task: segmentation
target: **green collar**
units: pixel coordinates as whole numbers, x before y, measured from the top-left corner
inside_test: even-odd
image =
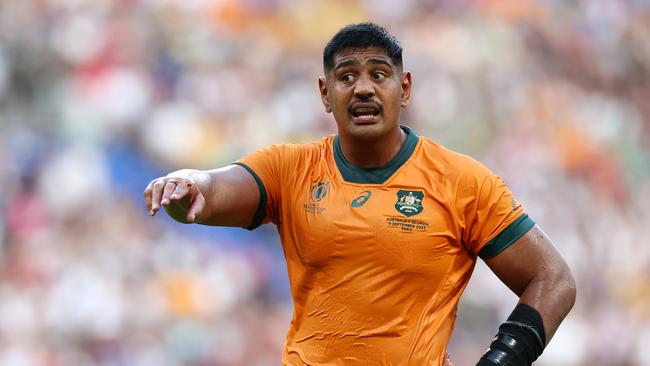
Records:
[[[384,166],[380,167],[366,168],[352,165],[344,156],[340,144],[338,135],[335,136],[333,142],[335,162],[345,181],[354,183],[371,184],[382,184],[398,170],[411,156],[418,142],[419,138],[412,129],[406,126],[400,126],[407,134],[407,138],[398,154],[388,163]]]

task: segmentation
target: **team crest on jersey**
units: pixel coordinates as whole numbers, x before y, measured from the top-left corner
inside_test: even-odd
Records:
[[[312,201],[317,202],[321,201],[321,200],[327,196],[329,188],[329,181],[325,181],[327,182],[319,182],[310,188],[310,197]]]
[[[397,201],[394,206],[397,211],[408,217],[416,215],[424,210],[423,203],[424,193],[421,191],[403,190],[397,191]]]

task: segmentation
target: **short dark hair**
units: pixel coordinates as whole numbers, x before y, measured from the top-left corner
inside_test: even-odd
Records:
[[[397,39],[384,28],[376,24],[368,22],[353,24],[345,26],[337,32],[324,48],[323,57],[323,62],[325,73],[332,69],[334,65],[334,58],[337,53],[344,50],[357,49],[365,49],[371,47],[377,47],[383,49],[394,64],[400,69],[402,68],[402,49]]]

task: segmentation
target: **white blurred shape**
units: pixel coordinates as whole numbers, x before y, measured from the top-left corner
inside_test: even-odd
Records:
[[[34,300],[27,297],[24,293],[17,291],[13,287],[3,286],[0,290],[0,335],[16,339],[20,339],[31,336],[37,327],[37,319],[35,311],[35,304]]]
[[[479,57],[476,42],[475,35],[471,33],[469,29],[453,24],[446,24],[445,26],[441,26],[435,34],[430,35],[430,41],[426,50],[433,59],[451,71],[461,73],[469,73],[476,69],[481,61]]]
[[[598,142],[604,143],[613,142],[621,132],[624,126],[628,128],[633,127],[633,118],[630,118],[629,112],[629,107],[613,98],[603,95],[594,93],[581,99],[581,103],[576,103],[575,110],[579,117],[576,121],[583,131]]]
[[[56,332],[60,332],[64,334],[79,334],[100,337],[114,337],[118,335],[123,322],[124,308],[122,293],[115,282],[115,278],[106,276],[100,273],[91,266],[86,264],[75,264],[68,267],[50,293],[46,306],[46,323]]]
[[[168,328],[165,339],[169,349],[175,358],[184,361],[188,364],[196,364],[198,360],[203,359],[210,349],[210,335],[206,326],[200,323],[189,321],[181,321]],[[227,353],[233,351],[229,348]]]
[[[411,107],[414,112],[417,120],[422,121],[428,124],[434,123],[438,126],[445,126],[450,125],[456,122],[460,113],[466,111],[462,109],[466,106],[459,98],[459,91],[452,78],[444,74],[432,75],[428,78],[424,78],[419,83],[415,83],[414,101]]]
[[[39,190],[46,203],[55,215],[64,215],[74,209],[86,206],[91,203],[101,200],[107,190],[109,180],[108,175],[103,157],[96,148],[84,145],[76,145],[56,156],[46,165],[39,183]]]
[[[205,273],[208,282],[217,299],[218,303],[217,311],[223,314],[233,310],[235,306],[250,295],[254,290],[255,283],[254,270],[249,263],[244,258],[234,255],[225,257],[210,264]]]
[[[148,84],[143,76],[135,71],[130,69],[123,68],[112,70],[102,77],[96,85],[90,98],[94,104],[96,104],[101,112],[105,113],[112,123],[120,125],[134,122],[136,117],[142,114],[146,109],[150,100],[151,92]]]
[[[585,322],[578,318],[569,316],[571,317],[566,318],[558,329],[553,338],[538,361],[542,365],[567,366],[574,366],[583,365],[589,348],[588,345],[589,327]]]
[[[73,64],[78,65],[86,63],[98,56],[105,46],[107,33],[105,24],[101,18],[93,16],[89,13],[77,13],[65,21],[58,22],[53,30],[51,43],[54,49],[67,61]]]
[[[226,352],[214,352],[214,357],[217,364],[241,364],[244,357],[246,337],[240,324],[233,320],[223,319],[222,321],[218,322],[214,325],[214,341],[213,348],[215,351],[220,350],[229,350]]]
[[[12,346],[14,347],[0,348],[0,366],[36,366],[39,364],[35,358],[34,350],[25,348],[20,346]]]
[[[163,106],[154,112],[149,123],[143,131],[142,138],[144,146],[150,151],[161,158],[169,162],[180,164],[189,161],[195,148],[194,145],[196,141],[200,141],[202,137],[202,131],[198,109],[192,105],[187,103],[175,103]]]
[[[635,353],[633,357],[638,365],[650,365],[650,348],[647,346],[650,345],[650,323],[647,323],[638,334],[636,338],[636,342]]]
[[[104,141],[109,140],[112,136],[106,131],[106,127],[109,123],[107,116],[99,110],[96,104],[89,101],[87,94],[81,92],[81,83],[68,81],[61,84],[57,94],[61,96],[61,101],[59,104],[61,119],[61,132],[67,138],[74,141]]]
[[[161,346],[152,344],[152,345],[139,349],[134,356],[133,366],[169,366],[174,364],[169,358],[167,354],[165,349]]]
[[[306,132],[313,131],[316,127],[317,120],[312,113],[297,113],[297,111],[314,111],[321,108],[320,100],[316,98],[313,86],[309,83],[303,82],[288,83],[273,101],[271,108],[272,116],[275,120],[274,127],[285,135],[289,135],[301,132]]]
[[[399,1],[389,0],[364,0],[363,2],[366,9],[378,17],[385,19],[399,19],[405,17],[412,11],[414,4],[414,0],[403,0]]]
[[[174,6],[189,12],[196,12],[201,13],[208,10],[212,7],[216,6],[221,3],[227,2],[229,0],[147,0],[144,2],[148,3],[157,8]]]

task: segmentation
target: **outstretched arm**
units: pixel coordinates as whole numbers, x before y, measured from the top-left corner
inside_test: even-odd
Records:
[[[478,365],[530,365],[540,354],[574,304],[576,296],[576,286],[569,268],[558,252],[554,248],[550,240],[538,226],[534,226],[511,246],[494,257],[485,261],[494,273],[516,294],[520,297],[519,304],[506,323],[502,324],[497,337]],[[520,361],[508,363],[498,363],[499,357],[509,358],[501,353],[509,353],[516,354],[511,359]],[[541,324],[535,324],[537,319],[541,319]],[[500,335],[503,339],[498,342]]]
[[[223,168],[205,171],[185,169],[173,172],[166,176],[155,179],[149,183],[144,192],[144,198],[147,209],[151,215],[155,215],[162,206],[172,218],[183,223],[195,223],[218,226],[235,226],[246,227],[250,226],[260,201],[260,193],[254,177],[240,165],[231,165]]]

